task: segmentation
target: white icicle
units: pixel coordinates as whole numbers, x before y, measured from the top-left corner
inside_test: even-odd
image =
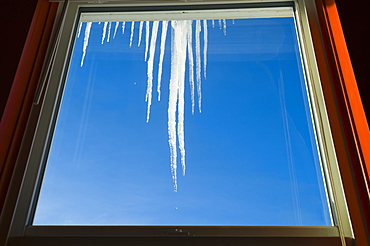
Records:
[[[218,20],[219,28],[222,29],[222,20],[220,19]]]
[[[113,38],[115,38],[119,25],[119,22],[116,22],[115,24],[115,28]]]
[[[158,29],[159,21],[154,21],[153,23],[152,30],[152,34],[150,42],[150,46],[149,57],[147,64],[147,85],[146,100],[148,105],[147,106],[147,122],[149,121],[150,115],[150,110],[152,101],[152,97],[153,77],[153,67],[154,59],[156,44]]]
[[[176,21],[171,21],[172,30],[171,45],[171,71],[169,87],[168,115],[168,129],[170,153],[170,161],[172,177],[174,185],[174,190],[177,191],[177,151],[176,144],[177,140],[176,131],[176,113],[177,109],[178,87],[178,74],[177,76],[178,71],[177,67],[178,63],[177,59],[178,57],[177,53],[178,49],[175,47],[176,41]]]
[[[108,29],[108,33],[107,42],[110,42],[110,36],[111,30],[112,22],[109,22]]]
[[[164,55],[165,50],[165,46],[167,34],[168,25],[168,21],[162,21],[162,32],[161,36],[160,53],[160,58],[158,66],[158,80],[157,89],[158,97],[158,101],[160,101],[161,95],[161,87],[162,71]]]
[[[106,31],[108,23],[109,22],[104,22],[103,30],[102,33],[102,37],[101,44],[103,44],[106,36]]]
[[[80,66],[82,67],[84,62],[84,60],[86,53],[87,48],[89,40],[90,33],[92,24],[92,22],[87,22],[86,25],[84,37],[83,48],[83,53]]]
[[[124,34],[125,30],[125,23],[127,22],[123,21],[122,24],[122,34]]]
[[[81,31],[82,27],[82,22],[79,22],[78,28],[78,32],[77,36],[79,39]]]
[[[204,47],[203,54],[203,68],[204,78],[206,78],[207,61],[207,57],[208,41],[208,33],[207,20],[203,20],[203,28],[204,40],[203,49]]]
[[[226,34],[226,19],[223,19],[223,30],[225,36]]]
[[[194,21],[190,21],[190,23],[188,26],[189,29],[187,35],[188,33],[187,43],[188,41],[188,49],[189,67],[189,80],[191,96],[192,110],[192,114],[194,114],[195,101],[194,84],[194,62],[192,44],[192,22]]]
[[[186,50],[188,42],[187,40],[188,36],[189,29],[189,25],[191,25],[191,21],[186,20],[180,21],[181,25],[181,32],[179,52],[178,57],[179,55],[178,61],[179,65],[178,80],[178,124],[177,128],[180,153],[181,158],[182,170],[184,176],[186,171],[185,156],[185,152],[184,129],[184,113],[185,101],[184,97],[185,85],[186,58],[186,54],[187,54]]]
[[[134,33],[135,22],[133,21],[132,20],[131,27],[130,42],[130,48],[132,46],[132,42]]]
[[[171,21],[172,31],[171,60],[171,68],[169,100],[168,113],[168,122],[169,142],[171,157],[171,169],[175,191],[177,191],[177,162],[176,139],[176,119],[177,103],[179,103],[178,107],[179,113],[178,117],[180,126],[182,125],[178,130],[178,135],[183,139],[179,139],[179,146],[181,153],[181,159],[183,167],[183,173],[185,170],[185,152],[183,138],[183,115],[179,115],[183,113],[183,102],[184,98],[183,91],[185,88],[180,89],[180,85],[184,88],[185,67],[186,60],[187,30],[187,21]]]
[[[215,22],[213,18],[212,20],[212,28],[214,28],[215,24]]]
[[[147,61],[147,58],[149,46],[149,42],[150,28],[150,22],[148,21],[146,21],[146,40],[145,55],[145,59],[143,60]]]
[[[196,41],[196,78],[197,86],[198,104],[199,112],[201,112],[201,96],[202,98],[201,91],[201,67],[200,48],[200,37],[201,27],[200,20],[196,20],[196,37],[195,35]]]
[[[140,46],[142,37],[142,33],[144,21],[140,21],[139,28],[139,33],[138,48]]]

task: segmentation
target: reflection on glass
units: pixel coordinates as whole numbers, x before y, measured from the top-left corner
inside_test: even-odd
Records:
[[[194,21],[106,22],[82,23],[78,29],[62,100],[33,224],[38,225],[287,225],[332,225],[315,138],[293,17]],[[186,176],[182,175],[181,165],[186,168]],[[157,91],[159,79],[162,87]]]

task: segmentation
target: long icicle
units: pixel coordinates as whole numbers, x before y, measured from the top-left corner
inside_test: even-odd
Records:
[[[108,23],[109,22],[104,22],[103,30],[102,33],[102,37],[101,44],[103,44],[106,36],[106,31]]]
[[[177,151],[176,144],[177,140],[176,131],[176,113],[177,109],[178,87],[178,71],[177,67],[178,63],[178,58],[177,51],[178,53],[177,40],[177,36],[178,34],[176,30],[177,28],[177,21],[171,21],[171,28],[172,26],[171,33],[171,70],[169,88],[168,113],[168,129],[170,153],[170,161],[172,177],[174,185],[174,191],[177,192]]]
[[[147,85],[146,100],[148,105],[147,106],[147,120],[146,120],[148,123],[150,116],[150,112],[152,100],[152,96],[153,76],[153,67],[154,59],[156,44],[158,29],[159,21],[154,21],[153,23],[152,30],[152,34],[150,43],[150,47],[149,58],[147,62]]]
[[[162,21],[162,32],[161,36],[160,53],[160,58],[158,66],[158,80],[157,89],[158,97],[158,101],[160,101],[161,97],[161,86],[162,72],[164,56],[166,39],[167,35],[168,25],[168,21]]]
[[[144,21],[140,21],[139,28],[139,33],[138,48],[140,46],[142,37],[142,33]]]
[[[129,44],[131,48],[132,44],[133,38],[134,33],[135,23],[133,20],[131,23],[131,29],[130,40],[130,44]]]
[[[113,22],[109,22],[108,29],[107,42],[110,42],[110,36],[112,23]]]
[[[207,20],[203,20],[203,32],[204,36],[203,51],[203,68],[204,78],[206,78],[207,61],[208,45],[208,33]]]
[[[177,129],[178,135],[179,147],[181,159],[182,169],[182,173],[184,176],[186,171],[185,156],[185,151],[184,128],[184,115],[185,101],[184,97],[185,85],[186,58],[187,51],[186,50],[188,43],[187,39],[188,37],[189,25],[191,25],[191,21],[187,20],[179,21],[181,29],[180,47],[178,51],[179,55],[178,61],[179,65],[178,70],[179,68],[178,77],[178,123]]]
[[[149,48],[149,43],[150,27],[150,22],[148,21],[146,21],[146,40],[145,55],[145,59],[143,60],[147,61],[147,57]]]
[[[115,25],[114,33],[113,38],[113,40],[116,36],[119,25],[119,22],[116,22]]]
[[[200,35],[201,29],[200,20],[196,20],[196,37],[195,35],[196,41],[196,78],[197,86],[198,104],[199,112],[201,112],[201,101],[202,97],[201,92],[201,67],[200,48]]]
[[[187,44],[188,48],[189,68],[189,80],[191,96],[192,110],[192,114],[194,114],[195,102],[195,96],[194,77],[194,62],[192,44],[192,22],[193,22],[192,20],[188,26],[188,30],[189,29],[187,33],[188,37],[187,39],[188,45]]]
[[[84,63],[84,60],[86,53],[89,40],[90,34],[92,23],[93,22],[87,22],[86,25],[84,37],[83,48],[83,53],[80,66],[82,67]]]

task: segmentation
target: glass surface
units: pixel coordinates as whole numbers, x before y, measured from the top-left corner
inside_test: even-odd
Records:
[[[153,21],[149,21],[150,34],[146,40],[146,21],[140,34],[140,22],[123,22],[109,22],[92,22],[88,45],[86,46],[86,22],[77,32],[71,61],[34,219],[33,225],[240,225],[311,226],[332,225],[316,143],[301,61],[294,17],[280,18],[265,18],[214,20],[206,20],[207,33],[201,20],[200,45],[196,45],[196,21],[192,22],[192,42],[195,88],[193,114],[191,96],[189,54],[185,51],[186,61],[184,103],[184,132],[186,167],[186,175],[182,176],[179,136],[176,132],[177,173],[175,181],[171,164],[169,138],[169,106],[170,82],[176,70],[181,75],[181,66],[174,70],[174,54],[179,55],[172,23],[168,22],[162,74],[161,101],[157,100],[158,69],[163,21],[158,23],[158,35],[153,58],[153,87],[150,117],[147,123],[148,105],[146,101],[150,62]],[[201,114],[198,109],[197,76],[197,46],[199,47],[201,83]],[[176,122],[181,121],[181,114],[175,113]],[[86,48],[82,67],[81,63],[84,51],[84,39]],[[147,63],[144,57],[148,48]],[[181,99],[181,94],[172,98]]]

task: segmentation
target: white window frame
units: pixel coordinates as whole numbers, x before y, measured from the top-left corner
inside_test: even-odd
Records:
[[[9,245],[79,245],[86,243],[93,245],[118,245],[126,243],[130,245],[154,244],[159,243],[163,245],[171,244],[194,244],[205,245],[205,239],[217,245],[223,245],[225,238],[230,238],[226,242],[237,245],[246,243],[266,245],[285,245],[289,244],[300,245],[343,245],[354,237],[346,203],[328,117],[325,106],[325,102],[315,55],[315,51],[311,35],[312,30],[319,30],[318,20],[314,0],[235,0],[231,1],[211,0],[205,0],[183,1],[179,2],[162,0],[147,1],[143,0],[133,1],[88,1],[76,0],[67,4],[64,24],[61,29],[61,38],[56,51],[56,58],[52,65],[53,69],[46,85],[45,93],[40,100],[41,114],[38,109],[33,111],[31,118],[37,119],[36,132],[27,132],[25,138],[33,139],[31,146],[22,146],[19,156],[27,156],[26,170],[8,238]],[[49,147],[46,143],[55,124],[54,117],[60,102],[56,98],[63,86],[69,61],[68,55],[71,50],[77,28],[80,8],[95,8],[123,6],[134,7],[157,7],[164,6],[238,4],[272,4],[285,2],[294,2],[297,26],[302,55],[313,117],[321,158],[329,189],[328,193],[332,200],[331,209],[333,210],[335,226],[320,227],[316,226],[238,226],[234,227],[216,226],[74,226],[35,226],[29,225],[30,216],[34,209],[31,205],[36,196],[35,188],[40,181],[43,171],[42,161]],[[19,158],[17,165],[21,165],[25,158]]]

